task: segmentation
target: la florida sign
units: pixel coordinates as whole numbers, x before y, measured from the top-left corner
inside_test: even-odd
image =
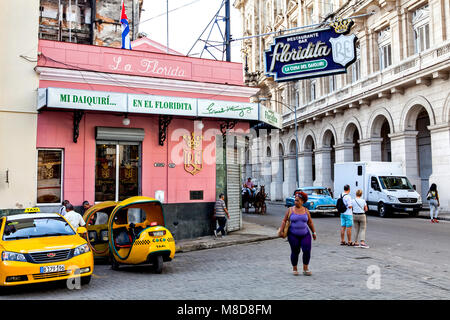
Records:
[[[348,66],[356,60],[356,42],[357,38],[354,34],[348,35],[353,22],[349,20],[339,20],[334,22],[328,27],[311,32],[292,34],[276,37],[269,50],[265,52],[265,72],[267,76],[274,77],[274,80],[278,82],[292,80],[318,77],[336,74],[345,73]]]

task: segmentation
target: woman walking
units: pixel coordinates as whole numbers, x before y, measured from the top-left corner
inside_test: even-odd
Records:
[[[439,208],[440,206],[439,197],[436,184],[434,182],[430,187],[430,188],[427,194],[427,200],[429,201],[430,209],[430,213],[431,223],[440,223],[437,219]]]
[[[362,190],[356,190],[356,197],[353,201],[353,222],[356,232],[354,240],[355,246],[363,248],[369,248],[365,241],[366,230],[367,222],[366,214],[365,214],[368,210],[367,204],[365,200],[361,198],[362,194]],[[359,243],[357,242],[360,235],[361,242]]]
[[[312,238],[316,241],[316,232],[309,211],[302,205],[307,201],[308,197],[306,193],[300,192],[295,194],[295,206],[289,208],[286,213],[281,225],[280,232],[284,229],[286,223],[289,219],[290,223],[287,236],[291,249],[291,257],[290,257],[294,275],[299,275],[297,267],[301,249],[303,252],[302,258],[303,266],[303,275],[310,276],[313,274],[308,269],[311,253],[311,236],[309,229],[312,231]]]

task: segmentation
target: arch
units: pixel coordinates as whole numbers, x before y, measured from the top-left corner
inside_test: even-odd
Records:
[[[442,120],[442,121],[447,123],[450,122],[450,93],[449,93],[444,103],[443,109]]]
[[[430,103],[425,97],[421,96],[417,96],[409,100],[405,105],[402,111],[400,122],[400,127],[401,131],[407,131],[416,130],[416,121],[418,116],[421,111],[422,107],[426,110],[430,119],[430,125],[435,125],[436,123],[434,111]]]
[[[372,113],[368,123],[366,135],[367,138],[378,137],[380,137],[381,128],[384,122],[384,118],[388,122],[390,130],[390,134],[395,132],[394,123],[392,117],[390,113],[386,108],[383,107],[378,109]]]
[[[351,117],[351,118],[347,120],[342,128],[341,133],[342,141],[340,141],[344,143],[347,142],[353,142],[353,136],[355,129],[351,126],[354,125],[358,131],[359,135],[359,139],[362,140],[363,138],[361,125],[357,118],[353,117]]]
[[[320,135],[321,139],[321,147],[327,146],[330,147],[334,147],[330,145],[331,143],[331,138],[328,132],[331,133],[331,136],[334,137],[335,145],[337,142],[337,136],[336,131],[333,125],[329,124],[328,125],[324,127]]]
[[[294,155],[295,155],[296,141],[295,136],[293,137],[291,137],[288,144],[289,148],[289,154]],[[298,153],[298,150],[297,151]]]
[[[313,149],[309,149],[306,147],[306,143],[309,136],[312,141],[315,148],[317,145],[316,138],[314,132],[310,129],[307,131],[306,131],[305,135],[304,135],[300,146],[302,151],[313,151]]]
[[[280,141],[278,147],[278,155],[279,157],[283,157],[285,154],[285,148],[283,143],[281,142],[283,141]]]
[[[271,150],[270,146],[267,146],[266,152],[266,156],[269,157],[273,156],[271,154]]]

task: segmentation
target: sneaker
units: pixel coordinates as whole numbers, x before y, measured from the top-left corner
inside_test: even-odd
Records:
[[[366,248],[367,249],[370,247],[366,244],[361,244],[360,247],[362,248]]]
[[[214,230],[214,237],[217,238],[217,232],[218,231]]]
[[[435,223],[439,223],[439,221],[440,220],[434,219]]]
[[[435,223],[435,220],[433,219],[432,218],[430,222],[432,223]]]

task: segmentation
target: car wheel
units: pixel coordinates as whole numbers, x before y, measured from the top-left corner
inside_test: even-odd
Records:
[[[81,284],[84,285],[88,285],[90,283],[91,279],[91,275],[83,277],[81,279]]]
[[[154,263],[153,265],[155,273],[160,274],[162,273],[163,263],[163,257],[160,255],[159,255],[154,258]]]
[[[388,216],[388,212],[386,207],[384,203],[379,203],[378,208],[378,213],[380,217],[384,218]]]

